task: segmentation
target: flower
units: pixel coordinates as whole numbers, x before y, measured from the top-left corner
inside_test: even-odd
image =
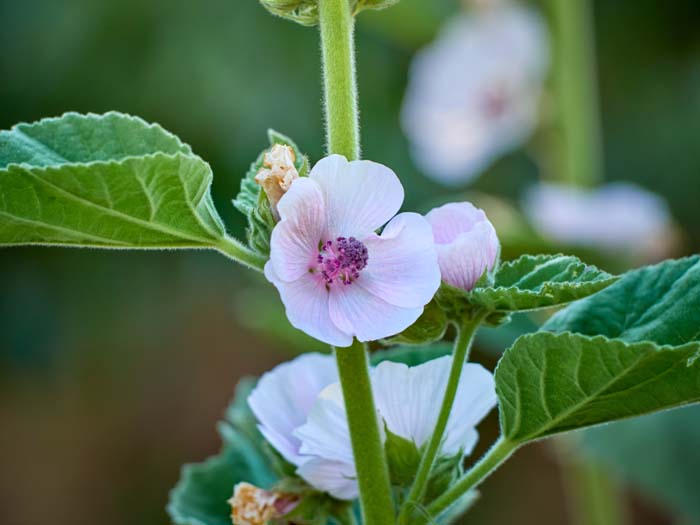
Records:
[[[491,6],[460,16],[447,25],[435,41],[416,55],[411,67],[408,86],[402,109],[402,126],[411,144],[413,157],[420,168],[429,176],[444,184],[458,184],[471,180],[489,166],[498,157],[524,143],[537,124],[538,104],[549,63],[548,37],[544,22],[535,10],[513,5],[509,2],[494,2]]]
[[[245,482],[235,484],[233,496],[228,501],[232,509],[231,518],[234,525],[266,525],[272,520],[283,516],[292,510],[298,502],[295,496],[264,490]]]
[[[266,152],[263,158],[263,166],[255,176],[255,180],[264,190],[268,200],[274,217],[279,221],[279,215],[277,207],[278,203],[281,198],[291,186],[292,182],[300,177],[295,166],[295,155],[294,151],[290,146],[282,144],[274,144],[268,152]]]
[[[291,361],[279,365],[262,376],[248,398],[248,404],[259,423],[259,429],[265,438],[286,460],[295,465],[301,464],[303,459],[299,451],[302,442],[293,434],[295,429],[304,424],[318,396],[324,388],[338,380],[336,365],[332,356],[315,353],[306,353]]]
[[[495,229],[482,210],[475,207],[468,202],[446,204],[431,211],[425,216],[432,228],[438,254],[438,260],[443,280],[453,286],[467,290],[471,290],[484,273],[493,269],[499,254],[500,246]]]
[[[279,202],[278,208],[281,219],[272,232],[270,258],[265,267],[265,275],[278,289],[289,320],[293,326],[322,341],[337,346],[349,346],[354,336],[361,341],[375,340],[401,332],[417,319],[438,288],[440,280],[439,269],[430,226],[423,217],[415,213],[402,213],[392,218],[403,202],[403,189],[396,175],[388,167],[369,161],[348,161],[338,154],[319,160],[308,177],[298,178]],[[380,235],[374,232],[390,219]]]
[[[653,259],[665,256],[672,248],[675,237],[669,207],[663,198],[632,183],[617,182],[606,184],[594,189],[586,189],[560,184],[542,183],[529,189],[524,202],[525,212],[537,231],[546,237],[563,244],[597,248],[612,252],[634,254]]]
[[[452,362],[450,355],[412,367],[388,361],[381,362],[372,372],[372,383],[376,408],[381,421],[380,427],[415,444],[418,449],[427,444],[433,432],[438,416],[436,401],[443,398]],[[310,413],[306,423],[294,432],[302,442],[301,453],[311,459],[298,469],[298,474],[311,485],[340,499],[354,499],[358,493],[352,449],[340,384],[334,383],[323,390]],[[441,451],[443,455],[452,456],[459,453],[466,455],[471,453],[478,439],[475,427],[496,404],[495,386],[492,374],[480,365],[468,363],[464,365],[455,401],[444,435]]]
[[[297,473],[312,486],[341,500],[352,500],[358,496],[357,480],[344,404],[340,385],[329,371],[333,357],[319,354],[306,354],[265,374],[248,399],[266,438],[275,428],[273,446],[297,468]],[[372,370],[371,377],[378,417],[390,432],[411,441],[419,448],[428,442],[437,420],[436,401],[443,397],[452,361],[449,355],[414,367],[388,361],[382,362]],[[448,422],[442,447],[443,455],[470,454],[478,439],[475,427],[496,404],[495,384],[491,373],[478,364],[466,364],[459,382],[457,396]],[[314,391],[317,395],[310,408],[308,401]],[[327,385],[318,389],[327,380]]]

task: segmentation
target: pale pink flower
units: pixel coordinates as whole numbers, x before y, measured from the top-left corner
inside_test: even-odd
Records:
[[[500,244],[495,229],[482,210],[467,202],[449,203],[430,211],[426,217],[432,228],[437,251],[442,280],[451,285],[466,290],[471,290],[486,271],[492,271],[500,253]]]
[[[348,161],[338,154],[319,160],[308,177],[296,179],[278,204],[280,220],[272,232],[270,259],[265,267],[265,275],[278,289],[290,322],[293,326],[322,341],[337,346],[349,346],[354,336],[361,341],[376,340],[401,332],[416,320],[439,287],[440,273],[430,225],[417,213],[402,213],[394,217],[403,202],[404,192],[397,176],[388,167],[369,161]],[[381,233],[375,232],[388,222]]]

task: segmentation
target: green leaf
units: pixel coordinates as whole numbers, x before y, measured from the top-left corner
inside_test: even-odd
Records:
[[[244,379],[239,383],[234,399],[226,412],[225,420],[218,425],[223,444],[221,452],[201,463],[183,466],[180,480],[170,494],[170,499],[167,509],[174,523],[181,525],[231,525],[230,508],[227,501],[232,495],[234,485],[239,482],[246,481],[262,488],[271,488],[278,480],[264,451],[265,441],[257,429],[255,419],[246,402],[247,397],[255,383],[255,379]]]
[[[663,263],[630,272],[612,286],[596,295],[570,306],[555,316],[545,325],[546,329],[558,331],[567,330],[588,334],[598,333],[627,341],[652,341],[660,345],[680,345],[700,341],[700,259],[698,256]],[[694,452],[700,439],[700,407],[694,406],[585,430],[579,442],[583,452],[606,465],[623,479],[665,503],[682,515],[700,517],[700,501],[697,496],[697,488],[700,484],[700,452]]]
[[[419,346],[399,346],[375,352],[370,355],[370,362],[373,367],[383,361],[392,361],[402,363],[412,367],[434,359],[447,355],[451,355],[453,348],[452,344],[448,343],[435,343],[435,344]]]
[[[20,124],[7,131],[0,131],[0,245],[42,244],[118,248],[163,248],[214,247],[225,238],[224,226],[213,205],[210,194],[212,175],[209,165],[191,152],[191,148],[157,125],[147,123],[137,118],[113,112],[102,115],[68,113],[59,118],[45,119],[32,124]]]
[[[585,264],[575,257],[559,255],[524,255],[517,259],[501,264],[495,272],[493,284],[480,286],[467,293],[468,302],[490,310],[506,312],[532,310],[560,305],[578,300],[600,291],[615,282],[617,278],[593,266]]]
[[[496,370],[496,384],[499,401],[502,431],[505,437],[514,442],[521,443],[566,431],[658,411],[700,401],[700,364],[696,360],[700,351],[700,343],[691,343],[677,347],[657,345],[651,342],[629,343],[625,341],[567,333],[557,334],[541,332],[523,336],[505,353]]]
[[[504,355],[495,372],[500,405],[502,429],[506,437],[516,442],[523,442],[565,431],[636,416],[700,401],[700,328],[700,257],[695,256],[644,268],[629,273],[605,290],[568,307],[551,318],[542,329],[561,333],[541,332],[521,337]]]
[[[266,148],[251,165],[247,173],[242,179],[239,193],[232,202],[234,207],[247,218],[248,224],[246,235],[249,247],[259,254],[264,255],[269,255],[270,247],[269,243],[272,230],[276,224],[268,201],[263,190],[255,181],[255,177],[263,165],[265,153],[270,149]],[[295,166],[300,176],[307,176],[309,169],[309,164],[307,158],[290,138],[271,129],[268,132],[268,137],[271,147],[275,144],[283,144],[291,147],[295,155]]]

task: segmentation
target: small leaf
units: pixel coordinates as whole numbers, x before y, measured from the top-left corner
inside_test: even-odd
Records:
[[[448,320],[446,313],[435,301],[431,301],[425,308],[423,312],[413,325],[406,329],[402,332],[382,342],[389,345],[395,344],[422,345],[442,339],[447,328]]]
[[[393,433],[385,426],[386,439],[385,448],[391,481],[393,485],[404,487],[409,486],[414,479],[421,459],[421,454],[415,444],[409,440]]]
[[[495,376],[500,409],[502,431],[505,437],[516,443],[522,443],[561,432],[640,415],[700,401],[700,363],[688,367],[689,360],[700,352],[700,344],[695,342],[676,347],[657,345],[651,342],[629,343],[600,336],[592,337],[568,333],[556,334],[541,332],[521,337],[504,355],[497,368]]]
[[[375,352],[371,354],[370,359],[371,366],[375,366],[384,361],[391,361],[405,364],[409,366],[416,366],[423,363],[452,353],[453,348],[451,343],[436,343],[431,345],[417,346],[399,346]]]
[[[157,125],[147,123],[137,118],[113,112],[102,115],[83,115],[68,113],[59,118],[47,119],[31,124],[19,124],[9,131],[0,131],[0,245],[42,244],[120,248],[166,248],[213,247],[225,237],[224,226],[213,205],[210,194],[212,175],[209,165],[191,152],[189,147]]]
[[[615,282],[618,278],[587,264],[574,257],[559,255],[525,255],[515,260],[501,264],[495,273],[493,285],[479,286],[467,294],[468,302],[490,310],[506,312],[532,310],[560,305],[578,300],[600,291]]]

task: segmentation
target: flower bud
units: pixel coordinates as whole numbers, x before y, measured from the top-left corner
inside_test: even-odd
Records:
[[[500,251],[500,244],[495,229],[482,210],[467,202],[450,203],[431,210],[425,217],[432,226],[442,280],[451,285],[468,291],[472,289],[483,275],[494,268]]]
[[[262,167],[255,176],[255,180],[264,190],[269,202],[273,214],[276,220],[279,220],[279,216],[276,205],[289,188],[294,180],[300,177],[295,166],[295,155],[294,151],[290,146],[282,144],[274,144],[269,151],[265,153]]]
[[[265,525],[272,520],[279,518],[291,511],[296,504],[297,498],[275,492],[267,491],[245,482],[235,484],[233,497],[228,501],[232,508],[232,522],[237,525]]]

